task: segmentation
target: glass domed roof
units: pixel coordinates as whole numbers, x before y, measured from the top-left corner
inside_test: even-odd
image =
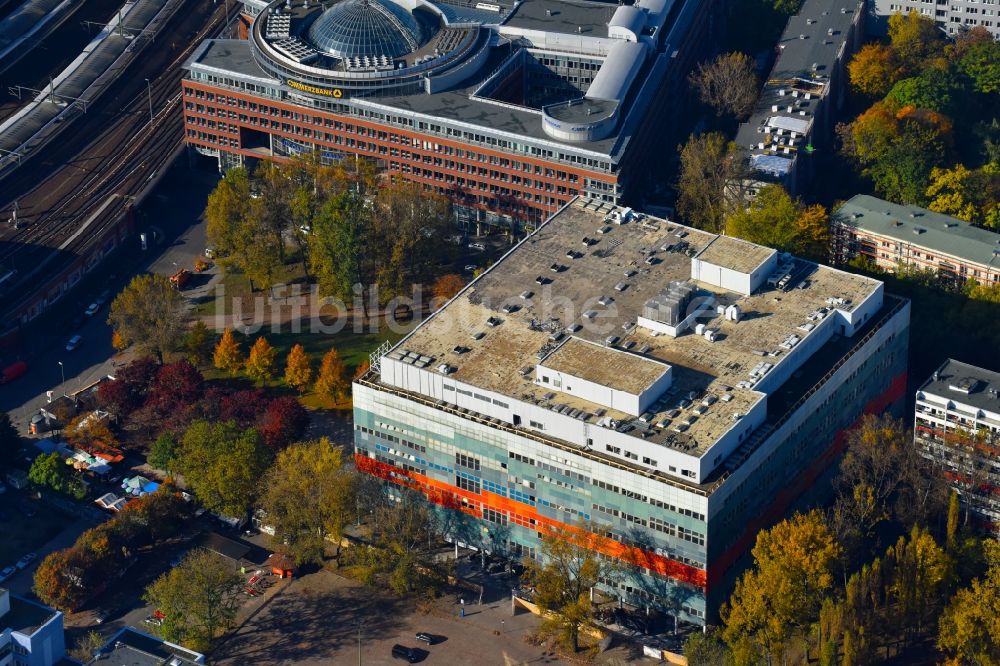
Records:
[[[314,21],[307,33],[316,48],[338,58],[373,56],[398,57],[416,50],[423,40],[421,26],[412,14],[390,0],[341,0],[327,10]]]

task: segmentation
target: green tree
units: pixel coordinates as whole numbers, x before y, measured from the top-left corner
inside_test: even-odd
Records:
[[[723,133],[710,133],[697,136],[691,136],[680,150],[680,171],[677,187],[678,192],[677,209],[685,222],[698,228],[715,233],[722,231],[725,217],[744,204],[742,183],[747,179],[746,157],[734,142],[729,141]]]
[[[232,329],[225,329],[220,339],[215,348],[213,356],[213,362],[215,367],[221,370],[227,371],[234,376],[243,368],[244,364],[240,343],[236,339]]]
[[[295,344],[290,350],[287,357],[285,373],[284,374],[285,383],[300,392],[305,392],[312,380],[313,371],[310,359],[301,344]]]
[[[730,646],[745,640],[755,643],[763,656],[780,657],[794,632],[801,632],[817,620],[824,597],[834,586],[834,567],[841,555],[841,549],[819,511],[813,511],[807,514],[797,514],[758,534],[753,551],[754,567],[740,578],[728,604],[723,607],[724,637]]]
[[[972,82],[975,92],[985,95],[995,95],[1000,93],[1000,44],[991,38],[987,41],[980,41],[970,46],[957,63],[957,69]]]
[[[353,302],[353,286],[362,281],[362,264],[364,260],[364,232],[368,217],[363,198],[355,192],[345,191],[332,197],[320,209],[316,217],[313,232],[310,236],[309,261],[317,278],[320,290],[323,294],[337,297],[348,303]]]
[[[726,218],[726,233],[759,244],[811,258],[821,259],[827,257],[829,220],[827,212],[822,206],[816,205],[805,207],[791,198],[780,185],[772,184],[763,186],[756,196],[745,209],[734,212]]]
[[[107,322],[127,345],[134,344],[151,353],[162,363],[165,355],[175,349],[178,340],[183,339],[186,315],[181,307],[181,297],[165,276],[154,274],[136,275],[128,285],[112,302]]]
[[[558,637],[563,644],[574,653],[578,650],[579,635],[582,629],[594,626],[594,609],[590,600],[590,590],[599,583],[615,577],[619,570],[611,558],[602,557],[596,550],[601,538],[596,532],[604,532],[599,526],[582,524],[578,526],[554,529],[542,535],[540,547],[541,559],[526,561],[525,579],[536,588],[535,603],[549,615],[542,620],[542,631]]]
[[[291,445],[279,453],[265,480],[261,503],[269,523],[275,530],[273,537],[275,548],[294,557],[297,564],[322,563],[327,537],[339,539],[344,525],[355,509],[353,491],[353,476],[343,468],[341,451],[324,438],[316,442]]]
[[[212,423],[205,421],[194,421],[183,435],[176,464],[189,486],[207,509],[227,516],[244,517],[251,507],[256,496],[259,482],[270,461],[270,452],[255,429],[240,430],[234,422]]]
[[[239,167],[227,171],[208,198],[205,214],[206,220],[206,234],[208,242],[213,246],[216,257],[223,262],[231,255],[238,251],[241,242],[237,233],[243,221],[248,215],[252,199],[249,175],[245,168]]]
[[[956,102],[957,89],[955,82],[948,73],[937,69],[926,69],[918,75],[900,80],[894,84],[886,96],[886,102],[893,108],[897,109],[908,106],[935,111],[949,116],[953,115]]]
[[[696,631],[690,634],[684,644],[684,655],[692,666],[728,666],[732,661],[732,655],[729,648],[715,629],[703,633]]]
[[[144,601],[164,614],[163,624],[155,629],[165,640],[179,643],[200,652],[208,652],[214,638],[221,632],[234,626],[237,611],[242,602],[243,578],[220,556],[205,550],[198,549],[191,552],[181,563],[156,579],[147,589],[143,597]]]
[[[154,469],[170,472],[175,465],[178,450],[178,446],[175,435],[170,432],[164,432],[155,441],[150,450],[147,461]]]
[[[69,495],[77,499],[82,499],[86,493],[86,489],[80,480],[74,477],[72,472],[57,452],[39,455],[32,464],[28,473],[28,478],[33,484],[49,488],[57,492]]]
[[[760,91],[753,59],[744,53],[734,52],[719,55],[710,63],[700,63],[689,76],[689,83],[698,93],[701,101],[712,107],[718,116],[731,115],[738,119],[745,118],[752,112]]]
[[[956,592],[945,609],[940,619],[937,643],[939,649],[954,657],[956,664],[975,664],[981,666],[997,666],[1000,662],[1000,544],[991,540],[984,540],[987,570],[983,576],[972,581],[971,585]]]
[[[187,356],[191,363],[197,367],[201,367],[206,365],[212,360],[213,352],[213,336],[204,322],[198,319],[192,326],[185,339],[184,346]]]
[[[67,654],[71,657],[82,663],[86,663],[95,657],[98,651],[104,646],[108,640],[95,630],[91,630],[77,639],[75,643],[71,649],[67,650]]]
[[[245,368],[247,376],[256,381],[262,383],[270,380],[273,376],[275,371],[276,351],[268,342],[265,337],[261,336],[257,338],[251,349],[247,359]]]
[[[901,67],[894,50],[888,46],[871,42],[862,46],[848,64],[848,72],[852,86],[861,93],[870,97],[883,97],[899,79],[901,75]]]

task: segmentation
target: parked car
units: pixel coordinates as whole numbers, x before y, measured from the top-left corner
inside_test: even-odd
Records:
[[[17,570],[14,566],[8,566],[0,570],[0,582],[4,581],[11,577]]]
[[[150,615],[143,620],[144,623],[154,626],[162,626],[163,620]]]
[[[468,243],[468,248],[471,249],[481,251],[485,251],[486,247],[483,243],[476,242]]]
[[[107,302],[110,297],[110,290],[103,290],[98,296],[95,300],[95,303],[100,306],[103,306]]]
[[[470,264],[465,266],[464,269],[467,272],[474,272],[477,270],[478,266]]]
[[[23,569],[27,567],[35,560],[37,556],[35,552],[29,552],[23,556],[17,561],[16,566],[19,569]]]
[[[75,335],[70,338],[65,347],[66,351],[74,351],[82,342],[82,335]]]
[[[101,306],[96,302],[94,302],[89,305],[85,311],[85,316],[92,316],[98,312]]]
[[[407,661],[409,663],[413,663],[419,660],[420,656],[415,649],[398,644],[397,644],[392,647],[391,655],[395,659],[399,659]]]
[[[433,645],[437,640],[436,636],[427,632],[417,632],[415,636],[416,639],[429,645]]]
[[[98,610],[95,614],[94,620],[96,624],[102,624],[110,618],[111,612],[107,610]]]

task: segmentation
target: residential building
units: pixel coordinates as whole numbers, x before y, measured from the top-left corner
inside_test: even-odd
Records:
[[[53,609],[12,594],[6,588],[0,588],[0,666],[51,666],[64,662],[65,652],[63,614]]]
[[[123,627],[97,653],[90,661],[86,662],[86,666],[94,666],[123,664],[129,666],[192,666],[206,663],[204,655],[163,640],[130,627]]]
[[[515,556],[538,557],[540,533],[583,522],[600,524],[596,549],[638,567],[627,580],[610,583],[608,589],[631,604],[665,607],[685,621],[714,621],[758,533],[794,508],[824,499],[844,438],[840,435],[864,414],[900,409],[905,393],[910,302],[886,294],[880,281],[822,266],[728,236],[719,236],[603,203],[577,199],[561,210],[396,345],[385,345],[371,357],[371,370],[353,384],[356,467],[392,483],[421,491],[440,508],[447,536],[458,543]]]
[[[735,142],[749,153],[750,167],[759,184],[776,183],[783,185],[791,194],[800,194],[814,176],[814,162],[817,152],[831,151],[833,129],[845,99],[847,81],[846,64],[864,40],[864,2],[857,0],[805,0],[799,13],[790,18],[779,42],[776,60],[762,91],[755,110],[747,122],[740,125]]]
[[[916,392],[914,423],[914,438],[923,455],[940,466],[954,489],[958,492],[964,509],[968,511],[974,524],[984,532],[1000,537],[1000,373],[948,359]]]
[[[832,215],[833,247],[835,260],[842,264],[859,255],[874,261],[880,268],[893,273],[900,265],[910,269],[934,271],[944,280],[962,282],[972,278],[983,284],[1000,284],[1000,234],[974,226],[963,220],[912,205],[899,205],[868,195],[855,195]]]
[[[186,141],[195,151],[218,158],[221,168],[259,159],[284,159],[307,152],[328,163],[363,156],[389,173],[449,196],[459,222],[508,226],[536,224],[577,195],[615,203],[635,192],[640,181],[653,179],[664,149],[672,149],[680,139],[678,96],[687,94],[686,74],[711,46],[711,32],[723,4],[717,0],[638,0],[633,6],[583,0],[503,0],[476,4],[452,0],[343,0],[333,3],[243,0],[249,27],[246,40],[207,40],[192,54],[182,83]]]
[[[887,32],[888,17],[896,13],[907,14],[913,11],[930,18],[944,31],[951,35],[980,26],[986,29],[996,37],[1000,36],[1000,7],[997,0],[936,0],[932,3],[921,0],[875,0],[869,4],[871,30],[882,35]]]

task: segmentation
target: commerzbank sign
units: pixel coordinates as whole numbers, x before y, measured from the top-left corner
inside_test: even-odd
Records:
[[[343,91],[338,88],[329,89],[310,85],[291,80],[287,80],[286,83],[291,87],[304,92],[332,97],[338,99],[343,97]]]

